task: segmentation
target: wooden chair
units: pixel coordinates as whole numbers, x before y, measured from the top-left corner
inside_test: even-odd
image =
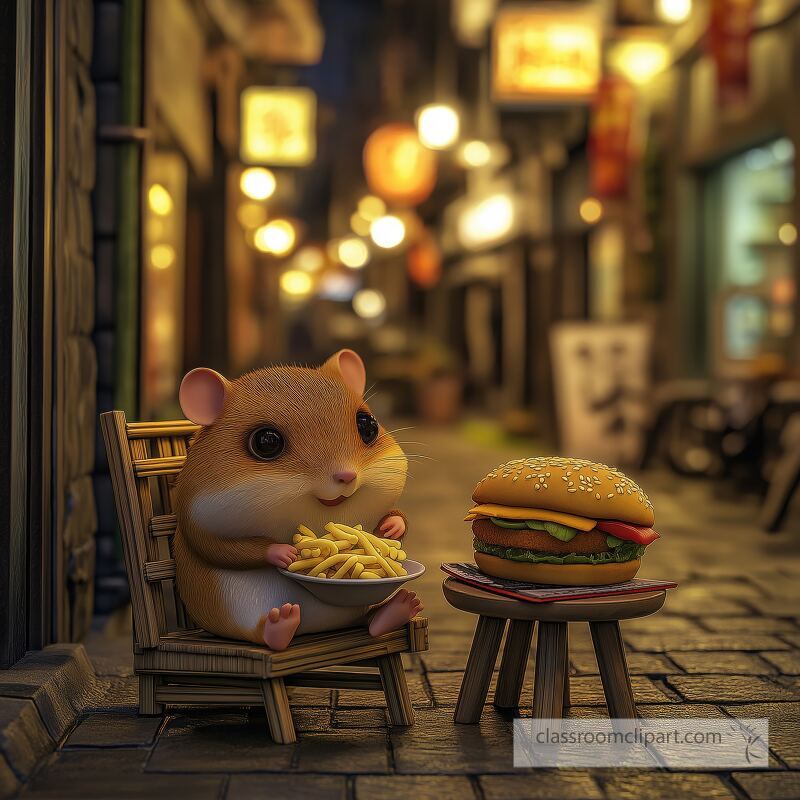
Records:
[[[479,722],[506,624],[510,621],[495,692],[494,705],[501,709],[512,709],[518,706],[535,623],[539,624],[534,678],[533,713],[534,718],[560,719],[570,704],[568,638],[568,622],[589,622],[607,706],[611,717],[629,719],[637,716],[618,620],[646,616],[660,609],[667,594],[663,590],[620,596],[537,604],[500,596],[448,578],[443,583],[444,598],[454,607],[479,616],[455,711],[455,722],[471,724]]]
[[[272,738],[282,744],[296,741],[286,686],[337,688],[384,691],[392,725],[413,725],[414,716],[400,654],[427,650],[427,619],[417,618],[401,629],[379,637],[371,637],[365,627],[298,637],[285,651],[275,652],[257,644],[221,639],[193,625],[176,590],[172,542],[177,520],[171,509],[174,479],[184,464],[190,440],[199,427],[186,421],[127,423],[123,412],[113,411],[99,415],[107,452],[132,599],[134,668],[139,680],[139,713],[159,715],[167,704],[211,706],[230,705],[264,705]]]

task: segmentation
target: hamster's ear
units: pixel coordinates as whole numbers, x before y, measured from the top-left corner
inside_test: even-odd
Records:
[[[358,397],[363,397],[366,381],[366,372],[364,364],[360,356],[352,350],[343,349],[331,356],[323,365],[323,369],[329,369],[339,374],[347,386],[353,390]]]
[[[222,411],[227,390],[230,384],[222,375],[209,368],[195,368],[185,375],[180,386],[179,399],[182,411],[187,418],[196,424],[207,426],[214,423]]]

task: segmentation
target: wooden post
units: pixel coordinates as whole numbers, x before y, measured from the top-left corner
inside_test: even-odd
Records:
[[[378,666],[388,709],[390,722],[394,726],[409,726],[414,724],[414,712],[407,686],[401,656],[397,654],[392,654],[378,659]]]
[[[633,719],[637,715],[624,649],[619,623],[615,621],[605,621],[601,622],[590,622],[590,628],[609,713],[611,718]]]
[[[138,676],[139,682],[139,711],[140,715],[154,716],[162,714],[164,709],[163,704],[156,702],[156,686],[158,685],[159,679],[153,674],[140,673]]]
[[[501,618],[480,616],[476,628],[460,690],[455,713],[455,723],[472,724],[479,721],[488,690],[492,673],[507,620]]]
[[[565,670],[567,654],[567,622],[546,622],[540,621],[538,631],[533,700],[533,717],[538,718],[555,719],[563,717],[563,709],[566,677]]]
[[[504,648],[494,701],[495,708],[503,709],[518,708],[535,622],[528,620],[511,620]]]
[[[263,681],[261,685],[267,719],[272,739],[279,744],[288,744],[296,742],[296,735],[285,685],[283,678],[274,678]]]

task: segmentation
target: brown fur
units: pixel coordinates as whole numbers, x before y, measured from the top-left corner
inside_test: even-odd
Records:
[[[243,628],[226,609],[233,589],[226,582],[233,571],[263,570],[265,582],[275,570],[266,563],[266,548],[273,542],[290,543],[299,523],[307,524],[319,532],[325,520],[378,525],[391,512],[404,485],[407,463],[395,439],[381,427],[378,439],[370,446],[361,441],[355,423],[356,411],[370,409],[344,381],[335,364],[329,362],[319,369],[282,366],[256,370],[228,383],[221,417],[197,433],[176,484],[176,512],[178,519],[175,547],[178,586],[189,613],[204,627],[220,635],[261,641],[258,626]],[[287,443],[284,453],[274,461],[258,461],[248,450],[250,432],[264,424],[280,429]],[[324,507],[314,497],[335,497],[338,491],[330,476],[339,469],[353,469],[359,474],[357,491],[340,506]]]

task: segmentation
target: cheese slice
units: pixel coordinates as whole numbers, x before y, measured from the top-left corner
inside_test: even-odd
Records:
[[[481,504],[471,508],[464,520],[469,521],[477,518],[494,516],[506,519],[517,520],[533,519],[554,522],[569,526],[582,531],[589,531],[595,528],[598,521],[562,512],[540,509],[515,507],[491,504]]]

